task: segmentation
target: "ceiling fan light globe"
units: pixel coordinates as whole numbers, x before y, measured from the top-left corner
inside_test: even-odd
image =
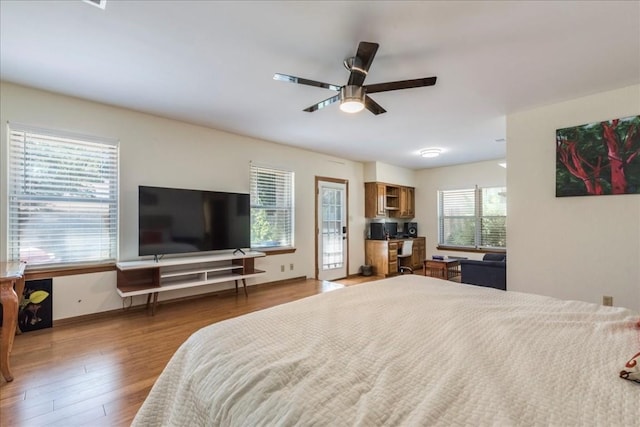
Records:
[[[363,110],[365,106],[364,105],[361,101],[357,100],[345,100],[347,101],[343,101],[340,105],[340,109],[344,112],[351,113],[355,113],[359,112]]]
[[[366,93],[362,87],[353,85],[346,85],[341,88],[340,93],[340,100],[341,98],[340,108],[343,112],[352,113],[356,113],[362,111],[365,107],[364,100]]]

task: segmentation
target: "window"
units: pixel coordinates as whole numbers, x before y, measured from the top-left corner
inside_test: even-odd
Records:
[[[251,248],[262,248],[293,247],[294,243],[293,235],[294,231],[294,207],[293,188],[294,176],[293,172],[266,167],[258,166],[251,164]]]
[[[438,242],[440,246],[476,249],[506,249],[506,187],[478,188],[471,189],[438,191],[438,215],[439,233]]]
[[[8,228],[8,255],[10,260],[25,260],[31,265],[77,264],[115,261],[117,252],[118,176],[118,147],[117,142],[60,133],[11,124],[9,128],[8,167],[9,178],[8,195],[9,199]]]

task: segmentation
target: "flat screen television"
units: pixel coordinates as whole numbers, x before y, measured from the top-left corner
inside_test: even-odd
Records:
[[[139,186],[138,208],[139,218],[139,256],[159,255],[250,248],[250,194],[143,186]]]

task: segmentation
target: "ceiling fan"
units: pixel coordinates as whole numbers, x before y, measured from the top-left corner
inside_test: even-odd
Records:
[[[324,88],[339,92],[338,94],[317,103],[303,110],[307,112],[312,112],[328,106],[339,101],[341,110],[347,112],[354,113],[366,108],[376,115],[387,112],[368,95],[373,93],[435,85],[437,77],[432,77],[365,85],[363,84],[380,44],[361,41],[358,47],[356,56],[348,58],[342,62],[350,73],[347,85],[341,86],[278,73],[274,74],[274,80],[289,82]]]

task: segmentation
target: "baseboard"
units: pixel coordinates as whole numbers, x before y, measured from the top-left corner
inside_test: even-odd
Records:
[[[112,317],[116,314],[124,314],[132,311],[146,310],[146,303],[126,306],[123,298],[123,308],[120,308],[106,311],[61,319],[53,321],[53,327],[71,325],[79,323],[84,323],[88,321]],[[177,303],[204,297],[209,297],[221,295],[231,294],[236,292],[235,288],[230,288],[196,295],[186,296],[173,299],[159,301],[161,305]],[[290,283],[296,281],[307,280],[306,275],[293,278],[285,279],[257,284],[248,286],[248,288],[261,288]]]

